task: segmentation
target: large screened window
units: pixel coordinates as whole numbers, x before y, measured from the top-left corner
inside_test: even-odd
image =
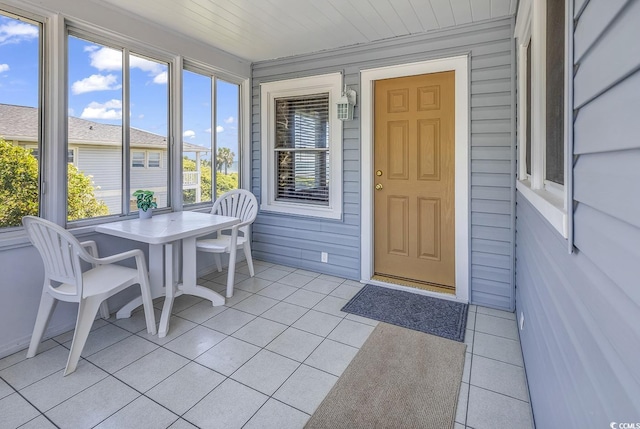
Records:
[[[68,38],[68,147],[74,147],[77,152],[77,162],[68,167],[69,182],[67,192],[67,219],[72,221],[110,215],[128,214],[131,210],[132,193],[139,188],[153,191],[158,208],[168,207],[169,203],[168,137],[169,133],[169,63],[99,39],[70,31]]]
[[[337,118],[336,104],[341,94],[342,74],[330,74],[261,84],[262,119],[262,210],[338,219],[342,214],[342,123]]]
[[[239,188],[240,147],[239,128],[240,85],[223,80],[195,67],[187,67],[183,72],[183,186],[183,201],[184,205],[210,202],[228,190]]]
[[[26,215],[38,215],[40,210],[39,186],[40,180],[40,159],[42,129],[41,90],[42,48],[42,24],[20,16],[0,11],[0,228],[4,230],[21,225],[21,218]]]

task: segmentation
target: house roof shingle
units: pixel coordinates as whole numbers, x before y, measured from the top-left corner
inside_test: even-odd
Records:
[[[10,140],[29,141],[37,142],[38,133],[38,108],[4,104],[0,104],[0,136]],[[104,124],[75,117],[68,116],[69,130],[69,142],[76,144],[119,145],[122,138],[122,131],[121,126]],[[146,147],[158,149],[166,149],[166,137],[132,127],[130,131],[131,147]],[[183,151],[188,152],[210,152],[210,149],[199,145],[183,142]]]

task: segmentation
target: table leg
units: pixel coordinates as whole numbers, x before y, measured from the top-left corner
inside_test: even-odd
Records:
[[[230,299],[233,295],[233,291],[235,278],[235,269],[237,249],[237,241],[238,229],[235,225],[232,229],[230,244],[230,253],[228,271],[227,285],[226,292],[226,297]]]
[[[163,245],[161,244],[155,245],[150,243],[149,248],[149,274],[151,295],[152,299],[164,296],[165,292],[164,291],[163,270],[164,266],[163,257]],[[116,314],[116,319],[127,318],[131,316],[132,311],[142,305],[142,300],[140,296],[132,300],[121,308]]]
[[[225,301],[224,297],[212,290],[197,285],[197,267],[196,260],[197,254],[195,237],[191,237],[182,239],[183,265],[182,269],[183,279],[183,283],[179,286],[179,290],[183,293],[197,296],[211,301],[213,306],[224,305]]]
[[[165,275],[166,283],[165,290],[166,294],[162,311],[158,333],[159,338],[165,337],[168,332],[169,326],[169,322],[171,315],[174,300],[176,295],[175,292],[174,271],[175,265],[173,261],[173,249],[174,243],[167,243],[165,246]]]

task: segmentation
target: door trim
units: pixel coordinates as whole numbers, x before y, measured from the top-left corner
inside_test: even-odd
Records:
[[[470,297],[469,282],[470,265],[469,204],[469,110],[470,106],[469,81],[469,55],[459,56],[365,70],[361,70],[361,160],[361,278],[363,282],[374,283],[370,280],[374,276],[373,219],[373,104],[373,84],[376,80],[447,71],[455,71],[455,257],[455,272],[456,289],[455,300],[467,303]],[[452,295],[393,285],[388,286],[395,288],[409,290],[417,293],[451,299]]]

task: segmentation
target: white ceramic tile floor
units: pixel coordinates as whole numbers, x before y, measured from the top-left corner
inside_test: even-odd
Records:
[[[163,339],[147,335],[141,311],[135,312],[130,319],[96,320],[76,372],[67,377],[62,377],[72,333],[65,333],[42,343],[37,357],[27,360],[25,350],[0,359],[0,427],[5,428],[113,428],[144,427],[182,429],[193,428],[302,428],[379,322],[344,313],[339,310],[363,286],[357,281],[256,261],[256,277],[250,280],[246,265],[239,264],[234,297],[223,307],[212,307],[210,303],[191,296],[176,298],[169,335]],[[512,313],[470,305],[466,335],[467,352],[455,421],[455,429],[477,429],[511,427],[533,428],[533,424],[515,317]],[[202,277],[202,284],[217,290],[224,290],[226,271]],[[162,300],[157,300],[154,305],[161,309]]]

